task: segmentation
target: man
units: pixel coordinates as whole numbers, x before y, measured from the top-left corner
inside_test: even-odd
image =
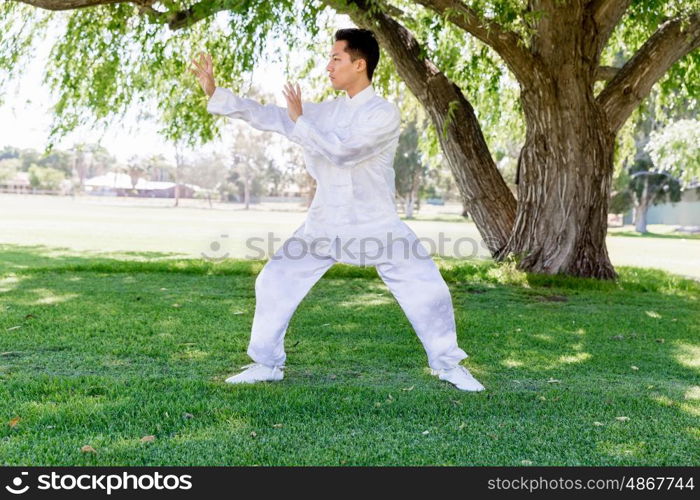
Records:
[[[485,388],[459,362],[468,356],[457,344],[455,320],[450,292],[437,267],[412,230],[398,217],[394,202],[395,188],[393,162],[400,132],[400,114],[398,108],[375,93],[371,80],[379,58],[379,47],[372,31],[354,28],[337,30],[327,69],[333,89],[345,91],[345,96],[318,103],[302,102],[299,85],[285,84],[283,93],[287,102],[287,109],[236,96],[231,91],[215,86],[211,56],[202,53],[191,69],[209,98],[207,109],[211,113],[244,120],[256,129],[280,133],[302,146],[307,170],[317,182],[317,189],[305,221],[264,266],[255,282],[256,306],[247,353],[255,362],[245,366],[246,370],[225,380],[232,384],[282,379],[285,359],[284,338],[288,324],[297,306],[323,274],[336,262],[374,266],[406,314],[426,351],[431,373],[463,390],[480,391]]]

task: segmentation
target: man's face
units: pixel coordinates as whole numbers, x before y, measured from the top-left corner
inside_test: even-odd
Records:
[[[347,43],[345,40],[339,40],[334,43],[329,55],[329,61],[326,69],[329,75],[330,82],[335,90],[345,90],[353,83],[366,74],[366,64],[364,59],[358,59],[353,62],[349,53],[345,52],[345,48]]]

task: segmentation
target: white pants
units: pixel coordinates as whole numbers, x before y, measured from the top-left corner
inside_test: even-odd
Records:
[[[456,328],[452,301],[449,289],[432,259],[413,232],[408,235],[416,251],[406,250],[407,245],[399,243],[390,245],[392,249],[365,261],[369,265],[374,265],[379,275],[399,303],[418,336],[427,354],[429,366],[434,369],[450,368],[468,356],[457,344]],[[354,263],[345,259],[306,251],[308,247],[296,237],[292,235],[265,265],[257,277],[255,284],[256,303],[250,341],[247,354],[256,362],[268,365],[283,365],[286,359],[284,348],[284,338],[290,320],[299,304],[313,286],[331,266],[337,262]]]

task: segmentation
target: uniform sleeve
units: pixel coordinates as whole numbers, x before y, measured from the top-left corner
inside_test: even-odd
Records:
[[[347,138],[341,138],[336,130],[320,131],[312,121],[304,115],[299,116],[289,137],[293,141],[312,151],[322,155],[335,165],[341,167],[351,167],[379,153],[400,134],[400,114],[398,108],[392,104],[389,106],[367,112],[367,117],[358,124],[354,124]]]
[[[258,130],[276,132],[289,137],[295,124],[288,116],[287,109],[271,104],[263,105],[252,99],[237,96],[228,89],[217,87],[207,103],[207,112],[213,114],[242,119]],[[308,103],[303,103],[304,108]]]

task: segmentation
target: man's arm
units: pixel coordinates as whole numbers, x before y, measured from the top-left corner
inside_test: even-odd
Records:
[[[294,123],[288,114],[288,110],[271,104],[263,105],[251,99],[236,96],[230,90],[216,86],[212,59],[209,54],[200,53],[198,58],[192,59],[190,70],[197,78],[203,90],[209,98],[207,105],[207,111],[213,114],[223,115],[232,118],[242,119],[250,124],[256,129],[266,131],[273,131],[288,136],[293,128]],[[313,103],[307,103],[303,106],[313,107]],[[301,101],[299,100],[298,106],[301,113]]]
[[[221,87],[217,87],[207,103],[207,111],[211,113],[244,120],[258,130],[276,132],[288,136],[294,128],[294,123],[289,117],[286,109],[272,104],[263,105],[254,100],[234,95],[230,90]]]
[[[324,156],[335,165],[341,167],[350,167],[373,156],[382,150],[400,134],[400,113],[396,105],[390,104],[382,108],[370,111],[365,121],[353,127],[348,138],[343,139],[334,131],[320,131],[311,120],[304,115],[298,117],[289,138],[307,148]]]

